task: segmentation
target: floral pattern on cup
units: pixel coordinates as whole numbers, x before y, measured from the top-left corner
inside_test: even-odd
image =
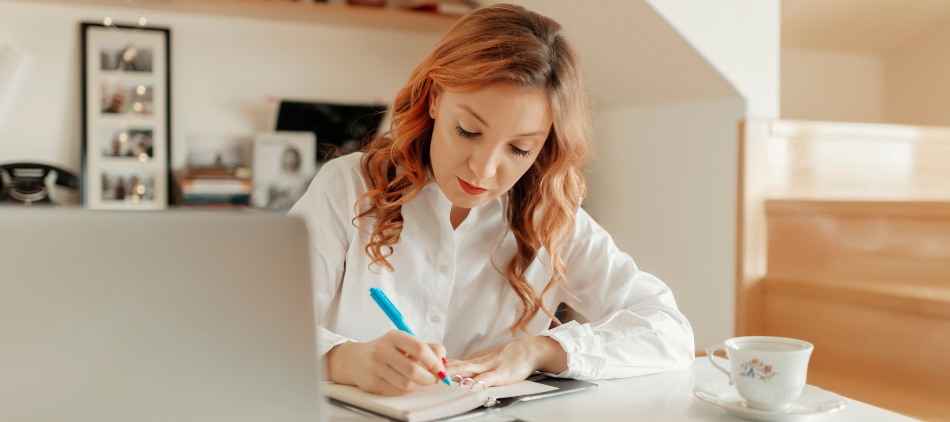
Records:
[[[767,365],[758,359],[752,359],[751,361],[745,362],[741,365],[742,372],[739,374],[740,376],[765,381],[770,381],[770,379],[779,373],[773,371],[772,365]]]

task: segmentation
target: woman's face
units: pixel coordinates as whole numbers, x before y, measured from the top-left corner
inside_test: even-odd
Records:
[[[455,93],[445,90],[430,97],[430,115],[435,118],[430,151],[431,166],[437,183],[448,199],[458,207],[471,208],[487,203],[509,190],[535,162],[551,129],[553,120],[547,96],[541,89],[523,87],[508,83],[499,83],[472,93]]]
[[[284,153],[282,159],[282,168],[283,170],[291,173],[295,172],[299,169],[300,165],[300,159],[299,155],[296,151],[291,149],[284,150]]]

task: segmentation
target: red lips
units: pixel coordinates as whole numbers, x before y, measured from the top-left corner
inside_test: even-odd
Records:
[[[457,178],[462,189],[467,193],[474,196],[482,194],[488,191],[487,189],[474,186],[457,177]]]

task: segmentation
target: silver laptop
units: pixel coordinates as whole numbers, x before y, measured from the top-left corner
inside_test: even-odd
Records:
[[[320,398],[307,234],[302,221],[282,216],[232,213],[142,212],[119,213],[0,208],[0,421],[320,421],[323,409]]]

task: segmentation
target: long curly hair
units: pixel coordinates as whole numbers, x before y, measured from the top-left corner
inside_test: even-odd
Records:
[[[474,10],[460,19],[414,71],[409,81],[397,94],[389,132],[367,144],[359,166],[370,189],[356,201],[354,225],[371,237],[364,248],[372,263],[392,272],[395,268],[388,262],[403,227],[402,206],[417,196],[425,186],[430,165],[429,151],[434,122],[429,115],[430,90],[447,90],[460,93],[474,92],[500,82],[543,89],[549,99],[553,117],[553,127],[535,163],[511,188],[506,215],[508,225],[516,241],[517,251],[504,274],[523,304],[520,316],[511,328],[513,334],[525,328],[540,310],[557,322],[551,311],[544,306],[543,298],[556,285],[564,286],[565,265],[559,253],[573,230],[574,217],[586,192],[581,166],[591,154],[591,123],[588,94],[576,54],[556,21],[519,6],[500,4]],[[551,261],[544,264],[553,276],[540,293],[526,280],[525,271],[538,256],[543,247]]]

